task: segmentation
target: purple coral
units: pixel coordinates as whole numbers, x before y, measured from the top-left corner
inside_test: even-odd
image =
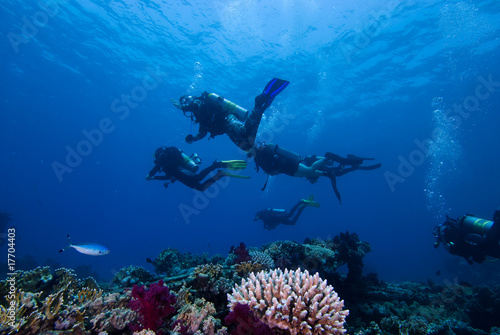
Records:
[[[234,264],[238,264],[243,262],[247,262],[251,260],[251,255],[250,257],[249,251],[246,247],[246,246],[242,241],[238,247],[231,246],[230,252],[236,255],[237,256],[235,260],[234,259]]]
[[[236,325],[236,327],[231,333],[231,335],[275,335],[275,331],[271,330],[269,326],[265,324],[256,317],[248,305],[238,303],[234,305],[233,309],[224,319],[227,326]]]
[[[164,286],[164,282],[160,279],[159,282],[151,284],[147,290],[144,286],[140,286],[134,285],[132,291],[132,300],[129,304],[130,308],[138,313],[140,324],[133,325],[129,328],[134,331],[138,331],[144,329],[149,329],[155,331],[162,326],[166,317],[176,312],[175,308],[173,306],[176,302],[175,296],[170,293],[168,287]],[[161,330],[156,334],[162,334]]]

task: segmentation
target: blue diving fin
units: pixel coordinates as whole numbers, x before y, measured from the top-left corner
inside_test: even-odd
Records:
[[[270,106],[276,96],[280,93],[289,85],[289,81],[284,80],[276,78],[274,78],[268,82],[263,91],[260,95],[255,98],[255,109],[263,112]]]

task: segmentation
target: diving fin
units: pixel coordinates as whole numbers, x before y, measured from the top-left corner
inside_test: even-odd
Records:
[[[374,158],[370,158],[360,157],[350,154],[348,154],[347,157],[347,159],[351,161],[350,165],[353,165],[362,164],[364,160],[374,160]]]
[[[314,196],[312,195],[307,199],[301,199],[301,203],[305,206],[320,207],[320,204],[318,202],[314,201],[313,202]]]
[[[221,161],[222,165],[221,167],[232,170],[241,170],[246,168],[247,166],[247,162],[244,160],[229,160],[225,161]]]
[[[280,93],[289,85],[289,81],[284,80],[276,78],[274,78],[268,82],[263,91],[260,95],[255,98],[255,109],[264,112],[271,104],[276,96]]]
[[[357,166],[357,169],[362,170],[372,170],[377,169],[381,167],[381,163],[376,164],[367,166],[361,166],[363,165]]]
[[[341,196],[339,191],[338,190],[336,183],[336,178],[333,174],[331,177],[330,175],[331,184],[336,195],[338,199],[340,204],[341,204]]]
[[[249,176],[234,174],[233,174],[226,171],[220,170],[216,173],[219,174],[221,176],[225,176],[230,177],[244,179],[248,179],[252,178]]]

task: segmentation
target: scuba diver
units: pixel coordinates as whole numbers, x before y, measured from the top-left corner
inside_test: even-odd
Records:
[[[314,197],[312,194],[308,199],[301,199],[297,204],[293,206],[291,210],[287,213],[285,209],[280,209],[270,208],[257,212],[255,216],[254,221],[260,220],[263,221],[265,229],[270,230],[274,229],[277,225],[281,224],[288,225],[294,225],[302,213],[305,207],[309,206],[316,207],[320,207],[318,202],[313,201]]]
[[[188,157],[182,150],[175,147],[168,147],[162,146],[156,150],[154,155],[155,159],[153,168],[146,177],[147,180],[165,180],[169,181],[163,184],[166,187],[177,180],[189,187],[199,191],[204,191],[221,178],[226,176],[247,179],[251,177],[233,174],[222,170],[217,171],[215,175],[202,183],[202,180],[211,172],[219,168],[223,168],[233,170],[241,170],[246,168],[246,162],[242,160],[216,161],[211,165],[200,172],[196,173],[199,168],[199,164],[201,164],[201,160],[196,153]],[[164,175],[154,176],[162,171]]]
[[[258,171],[260,167],[268,175],[286,174],[295,177],[305,177],[310,183],[316,183],[319,177],[324,176],[329,178],[335,193],[341,204],[341,197],[336,184],[336,178],[352,171],[359,170],[371,170],[380,168],[381,163],[365,166],[361,165],[366,160],[373,160],[373,158],[364,158],[353,155],[349,155],[345,158],[333,153],[328,152],[323,156],[310,155],[303,157],[298,154],[283,148],[275,144],[264,144],[253,147],[246,157],[253,157]],[[267,180],[266,183],[262,190],[264,190],[267,184]],[[338,163],[337,167],[334,163]]]
[[[449,253],[463,257],[470,265],[474,262],[481,263],[486,260],[487,256],[500,259],[500,247],[499,243],[500,237],[500,208],[494,214],[493,222],[475,217],[469,214],[464,215],[456,219],[449,218],[443,223],[435,227],[434,232],[436,239],[434,246],[436,249],[442,242]]]
[[[190,144],[203,138],[210,132],[210,139],[218,135],[227,134],[234,143],[244,151],[248,151],[253,146],[258,128],[264,111],[270,106],[276,96],[280,93],[288,86],[289,82],[278,78],[273,78],[265,87],[262,93],[255,98],[255,107],[251,112],[214,93],[203,92],[200,97],[186,96],[181,96],[178,103],[172,99],[174,106],[182,110],[185,116],[190,118],[192,122],[199,125],[199,129],[197,135],[187,135],[185,141]]]

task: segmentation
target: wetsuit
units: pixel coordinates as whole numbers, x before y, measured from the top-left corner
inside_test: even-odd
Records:
[[[473,262],[481,263],[486,260],[487,256],[496,258],[500,258],[499,232],[500,222],[500,216],[497,215],[498,211],[495,214],[494,222],[489,231],[484,235],[479,235],[463,224],[463,220],[460,217],[458,220],[447,218],[447,221],[436,228],[435,232],[437,239],[436,247],[442,241],[445,247],[451,254],[460,256],[466,259],[469,264],[473,264]]]
[[[189,187],[199,191],[204,191],[214,183],[219,180],[222,176],[221,174],[217,174],[202,183],[202,181],[209,173],[222,166],[220,162],[215,162],[210,166],[198,173],[188,170],[184,165],[184,160],[182,157],[182,151],[174,147],[169,147],[154,161],[155,165],[148,175],[146,179],[155,180],[168,180],[172,182],[177,180]],[[156,176],[155,175],[160,172],[164,172],[164,175]],[[167,186],[168,182],[164,185]]]
[[[288,225],[294,225],[300,216],[306,206],[300,201],[287,213],[285,209],[275,209],[271,208],[258,212],[255,217],[255,220],[262,220],[264,224],[264,228],[268,230],[274,229],[277,225],[281,224]],[[297,214],[294,216],[295,212]]]
[[[188,111],[193,113],[192,121],[199,124],[199,130],[197,136],[188,135],[187,139],[195,141],[202,139],[210,132],[210,138],[226,133],[234,143],[243,150],[247,151],[252,148],[263,113],[264,109],[255,108],[250,112],[248,116],[244,121],[240,121],[235,115],[224,112],[223,107],[218,103],[208,98],[208,93],[204,92],[200,97],[194,98],[193,102],[182,110]]]

